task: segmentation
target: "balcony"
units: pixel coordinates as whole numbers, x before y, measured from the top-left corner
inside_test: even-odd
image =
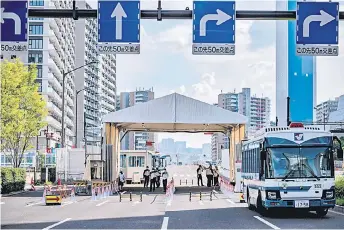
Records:
[[[58,90],[56,91],[62,92],[62,85],[57,79],[51,72],[48,72],[48,80],[49,84],[50,84],[56,89]]]
[[[51,116],[47,116],[47,123],[53,127],[58,130],[61,130],[61,123]]]
[[[47,105],[47,107],[50,113],[52,113],[59,117],[62,117],[62,113],[60,109],[61,108],[59,108],[51,102],[48,102]]]
[[[57,78],[58,77],[59,80],[62,81],[62,74],[61,72],[54,61],[51,59],[49,59],[48,62],[48,66],[50,70],[50,72],[54,74]]]
[[[74,113],[71,108],[67,106],[66,108],[67,114],[68,115],[71,117],[74,117],[75,116]]]
[[[63,69],[63,64],[54,46],[50,43],[49,44],[48,49],[50,56],[54,61],[57,65],[56,65],[59,69]]]
[[[62,105],[62,98],[60,96],[52,87],[48,87],[47,92],[48,97],[49,95],[50,100],[55,102],[59,105]]]
[[[59,28],[55,20],[56,19],[51,18],[53,19],[49,19],[49,25],[50,27],[54,32],[56,34],[60,33],[59,32]]]
[[[65,118],[65,123],[69,126],[74,127],[74,123],[73,122],[70,118],[66,117]]]

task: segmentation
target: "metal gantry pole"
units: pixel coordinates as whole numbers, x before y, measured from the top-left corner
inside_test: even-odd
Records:
[[[79,18],[97,18],[97,10],[85,9],[29,9],[29,17],[57,18],[73,18],[77,20]],[[296,20],[296,11],[260,11],[240,10],[236,12],[236,19],[239,20]],[[160,5],[157,10],[141,10],[141,19],[156,19],[159,21],[163,19],[192,19],[193,14],[192,10],[162,10]],[[339,13],[339,19],[344,21],[344,10]]]

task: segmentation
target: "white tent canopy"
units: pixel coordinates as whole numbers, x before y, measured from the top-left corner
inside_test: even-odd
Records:
[[[246,124],[248,120],[245,116],[221,108],[216,106],[212,105],[175,93],[169,95],[114,112],[108,114],[103,117],[103,122],[116,124],[116,126],[124,130],[133,131],[169,132],[224,132],[233,127],[240,124]]]

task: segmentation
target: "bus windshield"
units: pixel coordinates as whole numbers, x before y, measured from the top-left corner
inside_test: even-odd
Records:
[[[331,162],[333,160],[330,147],[304,147],[294,146],[296,147],[280,148],[267,148],[267,172],[266,178],[280,178],[284,179],[291,178],[317,178],[332,177],[333,165]]]

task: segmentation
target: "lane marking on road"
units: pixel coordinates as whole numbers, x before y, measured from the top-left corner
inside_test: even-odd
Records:
[[[67,201],[69,202],[62,203],[61,207],[62,207],[75,203],[72,201]]]
[[[181,174],[180,177],[184,177],[184,174]]]
[[[132,205],[133,206],[135,206],[140,203],[139,201],[135,201]]]
[[[204,205],[203,201],[199,201],[200,206],[201,205]]]
[[[41,202],[37,202],[35,203],[28,204],[24,207],[29,207],[43,203]]]
[[[231,201],[233,200],[227,199],[226,200],[226,201],[234,205],[235,205],[235,202]]]
[[[213,193],[217,194],[219,193],[215,190],[213,190]]]
[[[258,216],[255,216],[253,217],[265,224],[274,229],[280,229],[280,228],[267,221],[262,218]]]
[[[105,201],[96,205],[98,207],[110,201],[108,200]]]
[[[339,215],[343,215],[344,217],[344,213],[341,213],[336,211],[328,210],[328,212],[334,213]]]
[[[169,217],[164,217],[162,225],[161,230],[167,230],[168,225]]]
[[[56,223],[45,228],[42,230],[47,230],[55,227],[72,219],[70,218],[66,218],[66,219]]]

